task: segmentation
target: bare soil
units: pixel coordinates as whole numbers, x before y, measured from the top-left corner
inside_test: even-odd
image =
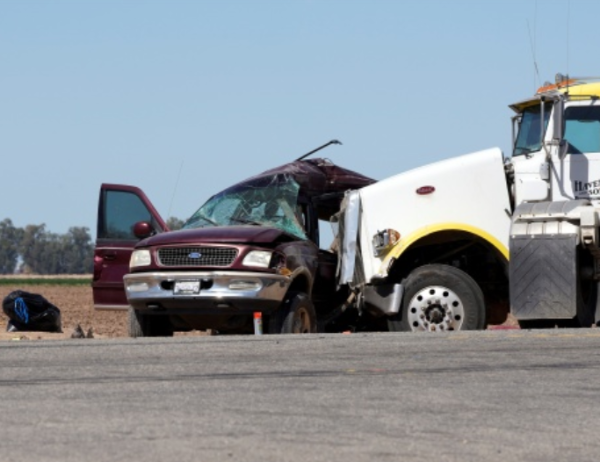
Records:
[[[67,339],[71,337],[79,325],[85,334],[91,329],[94,338],[111,338],[128,337],[127,328],[127,310],[119,311],[95,310],[93,306],[92,290],[90,286],[84,285],[40,285],[20,284],[16,279],[14,285],[6,285],[0,286],[0,298],[3,299],[11,292],[18,289],[42,295],[61,310],[62,325],[63,333],[31,332],[6,332],[8,319],[0,309],[0,341]],[[509,315],[505,322],[500,325],[488,326],[489,329],[507,328],[511,329],[518,328],[518,323]],[[194,331],[187,333],[175,333],[183,336],[207,335],[207,332]]]

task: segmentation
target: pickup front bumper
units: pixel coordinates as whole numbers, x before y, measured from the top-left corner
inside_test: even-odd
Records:
[[[275,310],[282,303],[291,281],[290,277],[266,273],[249,272],[204,271],[188,271],[184,272],[153,272],[128,274],[123,277],[128,302],[136,311],[167,312],[171,314],[237,314],[250,313],[258,311],[268,314]]]

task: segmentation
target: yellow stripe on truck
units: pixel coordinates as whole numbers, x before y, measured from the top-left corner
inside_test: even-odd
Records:
[[[398,258],[417,241],[429,235],[442,231],[463,231],[479,237],[497,249],[500,254],[508,261],[509,257],[509,252],[507,247],[491,234],[477,227],[465,224],[457,223],[439,223],[441,224],[430,225],[422,228],[407,236],[402,235],[397,245],[393,247],[383,262],[382,268],[386,268],[392,258]]]

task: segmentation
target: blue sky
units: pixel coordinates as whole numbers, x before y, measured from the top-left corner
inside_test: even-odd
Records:
[[[495,146],[510,154],[511,132],[509,104],[529,97],[542,82],[561,72],[577,76],[600,75],[598,60],[600,2],[580,0],[393,1],[375,0],[52,1],[0,0],[0,146],[2,168],[0,220],[10,218],[16,226],[45,223],[48,231],[64,234],[70,226],[87,226],[95,237],[98,192],[102,182],[131,184],[143,188],[163,216],[187,217],[212,194],[255,173],[287,162],[334,138],[343,142],[320,153],[336,163],[379,179],[434,161]],[[540,74],[534,72],[534,54]]]

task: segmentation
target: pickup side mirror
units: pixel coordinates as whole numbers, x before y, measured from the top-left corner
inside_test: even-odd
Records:
[[[133,225],[133,234],[141,240],[151,236],[155,234],[155,230],[149,222],[144,221],[140,221]]]

